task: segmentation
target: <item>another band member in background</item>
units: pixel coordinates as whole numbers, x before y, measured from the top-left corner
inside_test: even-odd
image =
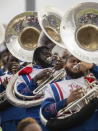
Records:
[[[0,55],[1,58],[0,57],[1,61],[2,65],[0,71],[0,76],[2,76],[4,72],[6,72],[8,68],[8,66],[7,68],[8,64],[9,58],[11,54],[10,53],[6,48],[1,54],[1,57]]]
[[[40,126],[35,119],[31,118],[26,118],[22,120],[21,120],[18,125],[17,127],[17,131],[42,131],[41,127]]]
[[[65,62],[67,57],[70,55],[71,55],[69,51],[66,49],[64,49],[60,47],[57,45],[53,48],[52,53],[52,54],[56,54],[61,58],[63,58],[61,59]]]
[[[7,64],[7,72],[4,72],[2,76],[0,78],[0,93],[4,92],[6,88],[9,81],[10,79],[11,81],[11,79],[16,72],[20,69],[19,60],[14,57],[11,55],[10,54],[9,60]],[[0,112],[1,122],[1,126],[4,131],[7,131],[9,128],[10,127],[8,126],[10,122],[9,121],[9,120],[13,120],[13,116],[11,115],[12,111],[10,111],[10,109],[12,106],[7,100],[5,96],[4,95],[5,100],[4,101],[0,103]],[[12,128],[13,131],[13,127],[11,127],[10,128]]]
[[[64,65],[64,67],[66,71],[67,74],[65,79],[64,80],[59,82],[55,82],[51,84],[49,84],[45,91],[45,99],[41,106],[42,114],[49,122],[47,123],[47,127],[53,130],[58,131],[65,130],[69,128],[70,128],[69,131],[85,131],[83,130],[93,131],[98,130],[98,111],[94,111],[97,109],[98,109],[98,99],[96,98],[93,99],[84,109],[80,111],[80,115],[78,112],[76,117],[76,115],[75,115],[67,119],[66,118],[63,120],[57,120],[56,118],[58,114],[58,111],[64,108],[65,106],[66,108],[68,104],[82,97],[84,92],[84,91],[82,90],[86,88],[85,83],[84,75],[87,70],[90,70],[95,76],[98,80],[98,66],[97,66],[94,64],[89,64],[81,61],[71,55],[66,59],[65,67]],[[78,69],[74,66],[79,65]],[[83,116],[85,112],[84,120],[82,116],[82,114]],[[79,125],[78,124],[82,123],[83,124]],[[75,126],[77,127],[73,128],[71,128]],[[91,107],[90,109],[88,108]],[[77,121],[75,120],[78,119]],[[79,119],[79,123],[78,121]],[[78,126],[76,126],[77,124]],[[80,116],[82,117],[79,117]],[[55,120],[52,120],[53,119]],[[86,120],[87,119],[89,120]],[[75,123],[76,122],[78,123]]]
[[[20,68],[19,60],[11,55],[10,55],[9,59],[7,63],[7,71],[3,73],[3,74],[0,78],[0,92],[4,91],[8,83],[8,82],[14,74],[18,72]]]

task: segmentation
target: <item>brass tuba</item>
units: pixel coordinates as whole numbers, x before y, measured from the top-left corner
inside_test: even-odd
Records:
[[[38,41],[41,30],[39,23],[38,18],[37,12],[26,12],[22,13],[14,17],[9,23],[6,30],[5,37],[6,44],[8,49],[11,53],[11,54],[17,58],[22,61],[28,62],[32,62],[33,53],[36,48],[38,45]]]
[[[72,55],[81,60],[90,63],[94,63],[98,64],[98,3],[92,2],[86,2],[80,4],[66,12],[62,20],[61,25],[60,32],[61,30],[61,37],[66,47],[72,54]],[[77,100],[74,102],[69,104],[66,108],[61,110],[58,114],[58,115],[60,119],[60,114],[62,119],[62,115],[64,115],[65,118],[67,116],[63,113],[70,112],[70,116],[73,112],[72,111],[76,106],[78,109],[78,111],[82,108],[80,103],[82,102],[87,103],[93,98],[98,96],[98,82],[95,77],[95,81],[92,83],[87,82],[87,87],[86,92],[83,97],[78,100]],[[88,87],[92,87],[92,89],[89,89],[88,91]],[[89,77],[93,78],[92,76]]]
[[[32,62],[33,57],[33,53],[35,49],[36,49],[38,45],[38,41],[40,34],[41,30],[38,19],[38,14],[37,12],[33,12],[29,11],[30,12],[25,12],[18,15],[13,18],[9,23],[6,30],[5,36],[6,44],[8,49],[11,53],[11,54],[17,58],[22,61],[28,62]],[[16,106],[25,107],[29,108],[27,107],[38,105],[43,101],[43,95],[39,96],[25,96],[19,93],[17,90],[15,83],[18,78],[18,73],[13,76],[13,77],[9,82],[6,89],[6,96],[8,101],[12,104]]]
[[[34,49],[39,45],[37,45],[41,30],[42,26],[40,29],[40,19],[38,19],[39,15],[38,16],[37,12],[25,12],[21,14],[16,16],[16,17],[12,19],[10,23],[8,25],[6,32],[6,43],[9,50],[12,54],[13,55],[19,59],[23,61],[31,62],[32,60],[33,53]],[[6,91],[6,95],[10,103],[16,106],[29,108],[28,107],[39,105],[43,100],[45,95],[38,93],[32,96],[25,96],[19,93],[17,90],[15,83],[18,77],[18,72],[10,81],[8,84]],[[53,17],[52,19],[56,17],[54,16],[58,13],[57,12],[53,13],[51,10],[50,20],[51,20],[51,16]],[[60,23],[61,21],[61,15],[58,14],[59,18]],[[60,26],[60,24],[54,23],[53,25],[58,24],[55,26]],[[54,20],[56,21],[52,20],[55,22],[58,22],[58,19]],[[48,24],[49,29],[49,30],[53,28],[51,26],[50,28]],[[54,27],[53,30],[54,32]],[[41,91],[42,93],[42,90]],[[33,94],[33,91],[32,92]]]
[[[18,107],[22,107],[29,108],[30,107],[39,105],[44,99],[44,96],[42,94],[29,96],[25,96],[19,93],[15,84],[16,80],[17,82],[18,75],[21,70],[17,72],[14,76],[13,78],[12,76],[12,78],[9,82],[6,89],[6,96],[8,101],[13,105]],[[31,65],[28,65],[29,68]]]
[[[94,63],[98,64],[98,3],[92,2],[86,2],[80,4],[66,12],[62,19],[61,25],[60,28],[60,32],[62,40],[65,46],[72,55],[81,60],[90,63]],[[86,104],[92,99],[95,97],[98,97],[98,84],[97,80],[91,84],[87,85],[87,90],[82,98],[79,99],[70,104],[66,107],[58,112],[57,117],[58,119],[62,119],[71,115],[72,113],[73,115],[73,109],[74,107],[77,108],[76,112],[80,110],[82,108],[80,103],[83,102]],[[47,119],[43,116],[42,111],[40,108],[40,117],[42,121],[42,122],[45,126],[47,123]],[[88,90],[89,85],[90,87],[91,85],[92,89]],[[67,115],[65,114],[69,112],[69,114]]]

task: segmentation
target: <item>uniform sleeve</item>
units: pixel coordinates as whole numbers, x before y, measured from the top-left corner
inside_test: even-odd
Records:
[[[56,117],[58,111],[63,108],[67,105],[67,103],[66,99],[56,102],[53,96],[53,94],[49,86],[46,88],[45,95],[45,99],[41,106],[43,116],[47,119],[49,119],[55,117]]]
[[[94,75],[96,78],[97,80],[98,78],[98,66],[94,64],[92,69],[91,70],[91,71]]]
[[[32,95],[32,91],[37,87],[37,83],[34,83],[33,80],[28,83],[30,84],[28,84],[23,80],[22,76],[19,76],[15,84],[16,87],[18,92],[23,95],[29,96]]]

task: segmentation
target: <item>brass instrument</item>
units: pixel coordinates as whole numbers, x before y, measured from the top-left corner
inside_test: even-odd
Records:
[[[65,75],[64,71],[65,73],[64,69],[60,70],[59,72],[55,74],[55,70],[53,68],[53,70],[48,79],[47,79],[36,88],[33,92],[33,94],[37,95],[38,94],[44,91],[45,87],[49,84],[53,82],[63,78]]]
[[[83,106],[84,105],[89,103],[89,101],[96,97],[98,97],[98,81],[94,80],[96,81],[94,81],[91,83],[90,84],[87,80],[87,86],[84,96],[79,99],[75,100],[75,101],[70,103],[69,105],[68,103],[68,106],[60,110],[57,114],[57,119],[62,119],[66,118],[70,116],[74,113],[81,111],[80,110]],[[43,116],[42,111],[40,108],[40,117],[43,124],[46,125],[48,120]],[[91,77],[90,75],[90,78],[94,78],[96,77]],[[73,110],[74,109],[76,110]]]
[[[8,49],[11,53],[11,54],[17,58],[22,61],[28,62],[32,62],[32,60],[34,49],[38,48],[37,47],[38,40],[40,35],[41,29],[39,24],[37,12],[25,12],[23,13],[22,13],[14,17],[9,23],[6,30],[5,36],[6,44]]]
[[[62,41],[60,34],[60,26],[63,15],[63,13],[59,10],[55,8],[51,7],[46,7],[44,8],[38,12],[38,16],[40,27],[41,25],[42,30],[47,37],[57,45],[61,47],[66,48],[63,42]]]
[[[7,99],[11,104],[15,106],[28,108],[33,106],[37,106],[38,105],[43,101],[44,97],[41,93],[40,95],[38,94],[39,95],[25,96],[18,92],[17,87],[15,83],[17,81],[19,72],[24,69],[21,69],[21,70],[17,72],[14,76],[14,77],[11,78],[7,86],[6,91],[6,95]],[[26,67],[31,67],[32,65],[31,64]]]
[[[98,36],[97,38],[98,32],[98,3],[92,2],[85,2],[80,4],[66,12],[62,20],[60,29],[61,37],[66,47],[72,54],[72,55],[81,60],[90,63],[94,63],[98,64]],[[94,82],[90,83],[88,81],[87,86],[87,91],[83,97],[78,100],[74,101],[76,102],[70,103],[63,111],[63,109],[59,112],[58,113],[59,118],[62,118],[62,114],[65,118],[67,116],[63,114],[65,113],[66,112],[70,112],[69,116],[70,115],[73,113],[72,110],[72,109],[76,107],[78,108],[78,112],[81,108],[80,103],[84,101],[85,104],[85,102],[87,103],[93,98],[98,96],[98,83],[96,79]],[[92,87],[92,89],[88,90],[88,87]],[[79,64],[78,66],[75,68],[78,68]],[[61,114],[61,117],[60,116]]]
[[[56,72],[55,66],[57,63],[59,59],[60,61],[60,57],[57,55],[52,55],[52,56],[48,58],[48,62],[52,64],[50,65],[54,66],[51,68],[52,72],[50,74],[49,78],[48,78],[43,82],[40,84],[39,85],[34,91],[33,89],[33,94],[37,95],[38,94],[44,91],[45,87],[49,84],[53,82],[63,78],[65,75],[65,69],[63,68],[60,70]]]
[[[43,30],[44,24],[44,22],[42,27],[41,25],[39,13],[35,12],[25,12],[23,13],[22,13],[13,18],[9,23],[7,27],[5,36],[6,42],[7,47],[12,54],[13,55],[19,59],[23,61],[30,62],[32,62],[32,58],[34,50],[38,45],[38,42],[40,35],[41,30]],[[45,95],[38,93],[31,96],[25,96],[19,93],[15,84],[15,81],[16,83],[18,76],[18,72],[11,80],[8,84],[6,91],[6,95],[10,103],[16,106],[29,108],[28,107],[39,105],[43,100]],[[61,20],[62,16],[61,13],[59,13],[55,11],[55,14],[54,11],[56,9],[52,10],[51,9],[50,13],[48,12],[50,15],[49,16],[50,24],[52,20],[56,23],[52,24],[55,26],[56,24],[56,30],[55,27],[48,25],[47,27],[47,31],[51,33],[50,34],[54,32],[55,33],[60,25]],[[38,87],[37,91],[40,92],[40,90]],[[51,40],[49,36],[47,34],[47,37]],[[41,90],[42,92],[42,89]],[[32,93],[33,95],[33,92]]]
[[[41,30],[38,19],[38,14],[37,12],[29,11],[30,12],[25,12],[18,15],[13,18],[9,23],[6,30],[5,36],[6,44],[8,49],[11,53],[11,54],[17,58],[22,61],[28,62],[32,62],[33,57],[33,53],[34,51],[38,46],[38,41],[40,34]],[[24,107],[28,107],[37,105],[42,102],[43,98],[43,96],[25,96],[19,93],[16,87],[15,83],[18,78],[18,73],[13,76],[9,82],[7,86],[6,92],[6,96],[9,102],[14,105],[17,106]]]
[[[81,104],[83,101],[84,104],[88,104],[89,102],[89,101],[98,96],[98,83],[97,81],[97,85],[95,81],[94,83],[90,85],[91,84],[87,85],[92,87],[92,89],[91,89],[85,93],[85,95],[81,98],[71,103],[66,107],[59,111],[57,117],[59,118],[57,119],[62,119],[67,117],[73,114],[73,110],[73,109],[77,109],[74,113],[80,111],[81,107],[82,108]],[[65,115],[67,111],[68,112],[70,112],[66,115]]]
[[[98,25],[98,3],[92,2],[85,2],[80,4],[75,7],[71,8],[70,10],[66,12],[62,19],[60,30],[61,38],[65,46],[72,55],[81,60],[90,63],[94,63],[98,64]],[[79,99],[71,103],[66,107],[60,111],[58,113],[57,117],[58,119],[62,119],[67,117],[71,115],[73,112],[73,108],[77,108],[78,109],[74,111],[76,112],[79,111],[83,106],[81,108],[81,102],[85,104],[95,97],[98,97],[98,83],[96,80],[91,84],[90,82],[88,85],[87,90],[82,98]],[[40,108],[40,117],[42,121],[42,122],[45,126],[47,122],[47,119],[43,116],[42,111]],[[92,88],[88,90],[88,87],[92,87]],[[69,112],[68,116],[67,114],[66,116],[66,112]]]

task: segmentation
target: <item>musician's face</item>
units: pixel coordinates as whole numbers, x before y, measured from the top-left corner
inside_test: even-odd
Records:
[[[11,73],[15,73],[19,70],[20,66],[20,64],[18,60],[12,56],[11,57],[8,63],[8,69]]]
[[[6,51],[2,54],[2,58],[1,58],[4,65],[6,65],[9,59],[9,57],[10,53]]]
[[[70,54],[69,53],[66,48],[64,52],[63,53],[62,58],[65,62],[66,61],[66,57]]]
[[[69,57],[69,58],[66,63],[65,68],[67,67],[70,71],[74,72],[75,73],[80,71],[78,70],[74,70],[74,68],[73,67],[77,65],[80,61],[81,60],[79,60],[73,56]]]
[[[79,60],[73,56],[72,56],[70,57],[69,58],[66,63],[64,67],[66,71],[67,75],[71,76],[73,78],[78,78],[84,75],[84,73],[79,70],[74,69],[74,67],[81,61]]]
[[[23,131],[42,131],[42,130],[39,125],[35,123],[36,124],[30,124],[26,127],[25,128]]]

